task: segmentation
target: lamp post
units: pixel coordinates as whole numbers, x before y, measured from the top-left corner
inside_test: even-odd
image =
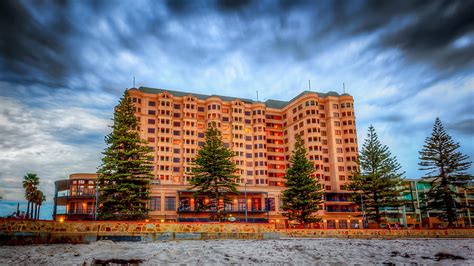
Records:
[[[94,220],[97,220],[98,208],[98,195],[99,189],[98,182],[96,179],[95,195],[95,205]]]
[[[248,223],[248,212],[247,208],[248,210],[247,194],[246,185],[247,187],[247,180],[244,184],[244,191],[245,203],[244,207],[245,205],[245,222]]]
[[[365,212],[364,203],[362,195],[362,192],[360,195],[361,200],[362,216],[363,227],[365,230],[366,226],[366,219]]]

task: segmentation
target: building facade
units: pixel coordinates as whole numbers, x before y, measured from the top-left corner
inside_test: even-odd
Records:
[[[402,206],[397,208],[386,208],[384,211],[385,215],[384,222],[391,225],[398,224],[411,228],[446,228],[447,222],[441,216],[445,210],[430,210],[426,209],[427,204],[427,200],[426,196],[431,187],[430,181],[425,179],[404,179],[402,183],[403,187],[402,194],[400,199],[406,203]],[[472,228],[474,220],[472,216],[474,209],[474,185],[471,181],[465,188],[457,187],[452,187],[453,190],[460,194],[455,200],[456,208],[459,217],[456,226],[463,228]]]
[[[95,220],[96,197],[95,182],[97,178],[97,174],[89,173],[75,173],[70,175],[69,174],[69,179],[59,180],[55,182],[55,193],[53,211],[53,220]]]
[[[142,138],[148,141],[155,179],[151,189],[150,215],[153,219],[188,221],[206,220],[207,214],[196,211],[199,201],[208,199],[195,199],[189,189],[191,163],[204,141],[204,133],[210,123],[215,122],[221,132],[224,145],[237,153],[234,159],[239,169],[239,176],[238,182],[241,193],[235,196],[233,206],[228,206],[229,214],[241,221],[244,217],[253,221],[261,221],[284,222],[280,209],[281,204],[280,195],[284,188],[285,174],[297,134],[304,139],[309,158],[315,165],[314,178],[318,179],[326,192],[325,201],[319,214],[323,217],[325,226],[331,228],[347,227],[359,222],[356,206],[349,199],[349,192],[345,187],[351,172],[357,169],[357,148],[356,126],[353,97],[348,94],[339,95],[335,92],[321,93],[306,91],[289,101],[269,100],[262,102],[239,98],[215,95],[206,95],[142,87],[129,90],[140,126],[139,131]]]

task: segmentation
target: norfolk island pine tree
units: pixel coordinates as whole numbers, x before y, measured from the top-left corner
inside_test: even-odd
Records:
[[[307,227],[307,223],[312,223],[320,221],[321,218],[316,216],[319,206],[323,201],[323,191],[320,184],[318,182],[312,175],[314,171],[314,166],[307,158],[307,152],[302,139],[299,135],[296,135],[294,149],[290,161],[291,165],[285,176],[287,180],[285,184],[286,189],[282,192],[283,210],[283,216],[287,217],[290,221],[295,220]]]
[[[99,168],[98,173],[99,197],[98,206],[98,218],[102,220],[139,220],[148,218],[148,212],[147,203],[149,199],[149,192],[150,182],[153,177],[150,170],[151,164],[148,160],[149,152],[146,141],[141,139],[138,132],[138,121],[134,114],[133,104],[127,89],[115,109],[112,128],[112,132],[104,138],[108,146],[103,153],[102,164]]]
[[[195,196],[206,195],[211,199],[208,204],[197,207],[207,210],[214,209],[216,213],[213,213],[211,218],[220,221],[224,215],[223,211],[226,203],[230,203],[229,194],[238,194],[236,181],[239,176],[235,174],[238,169],[233,161],[234,153],[224,146],[221,137],[221,133],[216,126],[215,122],[211,122],[205,133],[205,143],[198,151],[196,158],[194,158],[190,174],[192,177],[190,181],[191,189],[196,189]],[[219,204],[221,199],[224,204]]]
[[[429,180],[431,186],[426,196],[426,200],[427,208],[424,210],[440,210],[445,211],[440,215],[448,221],[448,227],[453,227],[458,218],[456,207],[461,207],[462,202],[456,203],[456,198],[461,195],[456,191],[456,187],[465,187],[474,177],[466,172],[470,167],[472,162],[468,161],[469,157],[458,151],[460,144],[453,141],[451,137],[445,130],[439,118],[436,118],[431,136],[426,138],[422,149],[419,153],[420,155],[419,160],[420,170],[428,171],[427,175],[422,178]]]
[[[399,199],[402,188],[401,178],[405,173],[400,171],[401,167],[397,161],[396,157],[391,155],[388,147],[380,142],[373,126],[371,125],[368,130],[367,137],[364,142],[358,158],[359,164],[359,172],[355,172],[349,179],[348,189],[355,192],[353,198],[355,202],[359,201],[361,197],[364,201],[365,211],[368,218],[376,222],[379,228],[382,220],[381,208],[392,207],[400,207],[403,202]]]

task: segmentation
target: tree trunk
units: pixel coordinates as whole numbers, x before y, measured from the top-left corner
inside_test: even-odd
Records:
[[[35,203],[32,202],[31,210],[30,211],[30,215],[31,219],[34,219],[34,209]]]
[[[451,198],[446,194],[445,195],[446,210],[446,214],[448,221],[448,228],[452,228],[454,227],[454,223],[456,216],[455,211],[453,207],[454,200]]]
[[[38,205],[38,219],[40,219],[40,213],[41,205]]]
[[[30,206],[30,201],[28,201],[27,207],[27,211],[25,217],[25,219],[28,219],[29,218]]]
[[[379,208],[378,203],[378,196],[375,192],[374,195],[374,199],[375,215],[375,220],[377,224],[377,227],[380,228],[381,221],[381,217]]]

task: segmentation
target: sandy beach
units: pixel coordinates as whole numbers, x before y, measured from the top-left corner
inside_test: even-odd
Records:
[[[474,239],[427,239],[393,240],[330,239],[282,239],[278,240],[228,240],[194,241],[146,242],[121,242],[101,241],[90,244],[82,244],[74,245],[66,244],[23,246],[0,246],[0,264],[15,265],[19,264],[34,265],[83,264],[90,265],[94,262],[111,260],[119,261],[139,261],[144,265],[169,264],[279,264],[313,264],[317,263],[380,264],[385,263],[406,264],[410,263],[433,264],[474,264]]]

